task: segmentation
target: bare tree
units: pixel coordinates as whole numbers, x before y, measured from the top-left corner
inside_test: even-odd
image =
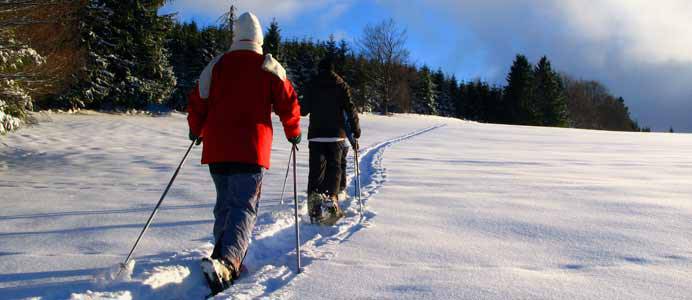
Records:
[[[401,66],[405,64],[409,56],[409,52],[405,47],[407,39],[407,31],[399,27],[392,18],[390,19],[375,25],[367,25],[364,29],[363,36],[357,41],[363,54],[374,64],[374,68],[369,72],[368,76],[380,94],[381,109],[386,116],[389,112],[389,106],[394,96],[398,94],[397,89],[403,86],[398,82],[404,79],[400,74]]]
[[[35,99],[42,99],[50,95],[57,95],[68,86],[85,57],[85,53],[79,49],[79,22],[80,10],[87,5],[87,0],[0,0],[0,50],[15,51],[34,51],[43,58],[43,63],[26,65],[20,70],[0,70],[0,79],[13,80]]]
[[[236,13],[236,9],[235,5],[231,5],[228,12],[219,17],[220,18],[216,22],[220,23],[220,28],[228,32],[227,44],[225,48],[229,49],[233,42],[234,36],[234,24],[237,19]]]
[[[53,24],[64,23],[66,21],[65,9],[85,2],[81,0],[16,0],[12,1],[8,0],[0,0],[0,26],[5,27],[11,27],[32,25],[41,24]]]
[[[626,107],[624,98],[613,96],[604,85],[597,81],[578,80],[573,79],[566,75],[562,75],[562,81],[564,85],[566,94],[569,119],[569,126],[577,128],[624,131],[639,131],[640,129],[636,121],[632,120],[627,105]]]

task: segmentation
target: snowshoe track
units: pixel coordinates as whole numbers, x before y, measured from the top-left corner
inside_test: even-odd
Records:
[[[387,171],[383,165],[384,153],[390,147],[398,143],[406,141],[444,126],[440,125],[419,130],[359,150],[362,198],[365,209],[363,217],[359,215],[358,202],[354,197],[355,162],[350,158],[347,170],[347,189],[350,197],[341,203],[346,216],[331,227],[310,225],[307,216],[307,207],[305,195],[299,196],[299,212],[301,216],[301,251],[303,267],[303,274],[310,274],[310,266],[314,261],[328,260],[334,257],[338,251],[336,247],[361,229],[373,226],[372,219],[378,214],[368,208],[368,204],[387,180]],[[304,277],[295,273],[295,262],[293,209],[289,200],[285,208],[270,214],[261,215],[255,230],[249,252],[244,263],[248,271],[227,290],[217,295],[214,299],[283,299],[292,297],[293,278],[299,280]],[[210,243],[201,248],[163,256],[138,258],[137,267],[130,282],[117,283],[106,288],[108,296],[118,295],[117,299],[158,297],[162,295],[180,297],[200,297],[209,293],[199,268],[199,260],[211,252],[212,247]],[[88,290],[85,294],[72,294],[74,298],[84,297],[88,299],[96,294]]]
[[[371,219],[377,215],[367,207],[368,202],[386,182],[386,169],[383,164],[385,150],[398,143],[406,141],[444,126],[439,125],[409,133],[359,150],[362,199],[365,209],[363,219],[359,214],[357,199],[353,197],[355,182],[355,169],[354,160],[350,158],[347,170],[347,189],[350,198],[340,203],[346,216],[331,227],[310,225],[307,216],[307,206],[305,196],[300,199],[301,229],[301,255],[304,272],[310,274],[309,265],[315,260],[328,260],[335,256],[337,251],[336,246],[358,231],[373,225]],[[245,262],[250,270],[248,275],[240,278],[233,287],[218,296],[236,299],[246,299],[265,298],[280,299],[290,296],[290,289],[283,289],[283,287],[291,286],[293,278],[298,277],[295,270],[294,227],[292,209],[288,209],[274,216],[275,220],[268,224],[275,224],[255,233],[251,248]],[[262,269],[253,269],[256,265]]]

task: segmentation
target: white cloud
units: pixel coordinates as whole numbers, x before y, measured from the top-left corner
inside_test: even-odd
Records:
[[[686,0],[669,0],[661,1],[639,0],[606,0],[596,1],[568,0],[553,4],[555,8],[562,10],[562,16],[571,30],[584,38],[603,43],[619,42],[623,44],[622,54],[638,61],[660,63],[671,61],[692,63],[692,18],[692,1]]]
[[[560,39],[571,40],[576,44],[593,46],[599,44],[605,47],[619,46],[622,55],[645,62],[665,62],[669,61],[692,62],[692,1],[686,0],[664,0],[660,1],[640,0],[490,0],[483,1],[466,0],[431,0],[430,3],[442,11],[452,7],[460,23],[468,25],[481,32],[484,28],[496,30],[491,35],[521,34],[536,39],[549,40]]]
[[[335,3],[324,9],[324,11],[320,17],[320,22],[324,25],[328,24],[336,19],[340,17],[350,9],[352,4],[351,1],[340,1],[337,3]]]
[[[670,125],[692,131],[692,123],[689,118],[692,111],[692,44],[692,0],[509,0],[431,0],[403,7],[396,0],[380,0],[397,12],[397,19],[410,22],[423,9],[445,17],[456,23],[457,28],[443,30],[443,34],[455,46],[458,56],[478,54],[474,58],[483,60],[479,65],[483,66],[477,75],[501,83],[515,54],[524,53],[534,60],[543,55],[547,55],[559,69],[578,77],[603,81],[616,94],[624,97],[637,118],[644,124],[663,129]],[[431,25],[415,22],[408,27],[423,33],[422,27]],[[470,34],[448,35],[457,31],[470,32]],[[463,62],[465,58],[458,58],[456,63]],[[499,69],[505,68],[505,72],[495,72]]]

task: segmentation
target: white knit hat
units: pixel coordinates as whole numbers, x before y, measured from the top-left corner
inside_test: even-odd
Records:
[[[246,12],[237,19],[234,24],[234,42],[251,42],[257,44],[261,46],[263,43],[263,34],[261,26],[259,20],[255,15],[250,12]]]

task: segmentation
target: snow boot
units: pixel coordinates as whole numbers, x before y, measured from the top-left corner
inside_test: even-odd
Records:
[[[235,279],[237,279],[237,272],[233,266],[220,259],[203,258],[201,264],[201,268],[211,292],[210,296],[215,295],[230,287]]]
[[[324,197],[322,204],[322,210],[323,218],[321,222],[322,225],[332,226],[335,225],[338,220],[345,216],[341,209],[339,205],[337,196],[335,195],[329,197]]]

